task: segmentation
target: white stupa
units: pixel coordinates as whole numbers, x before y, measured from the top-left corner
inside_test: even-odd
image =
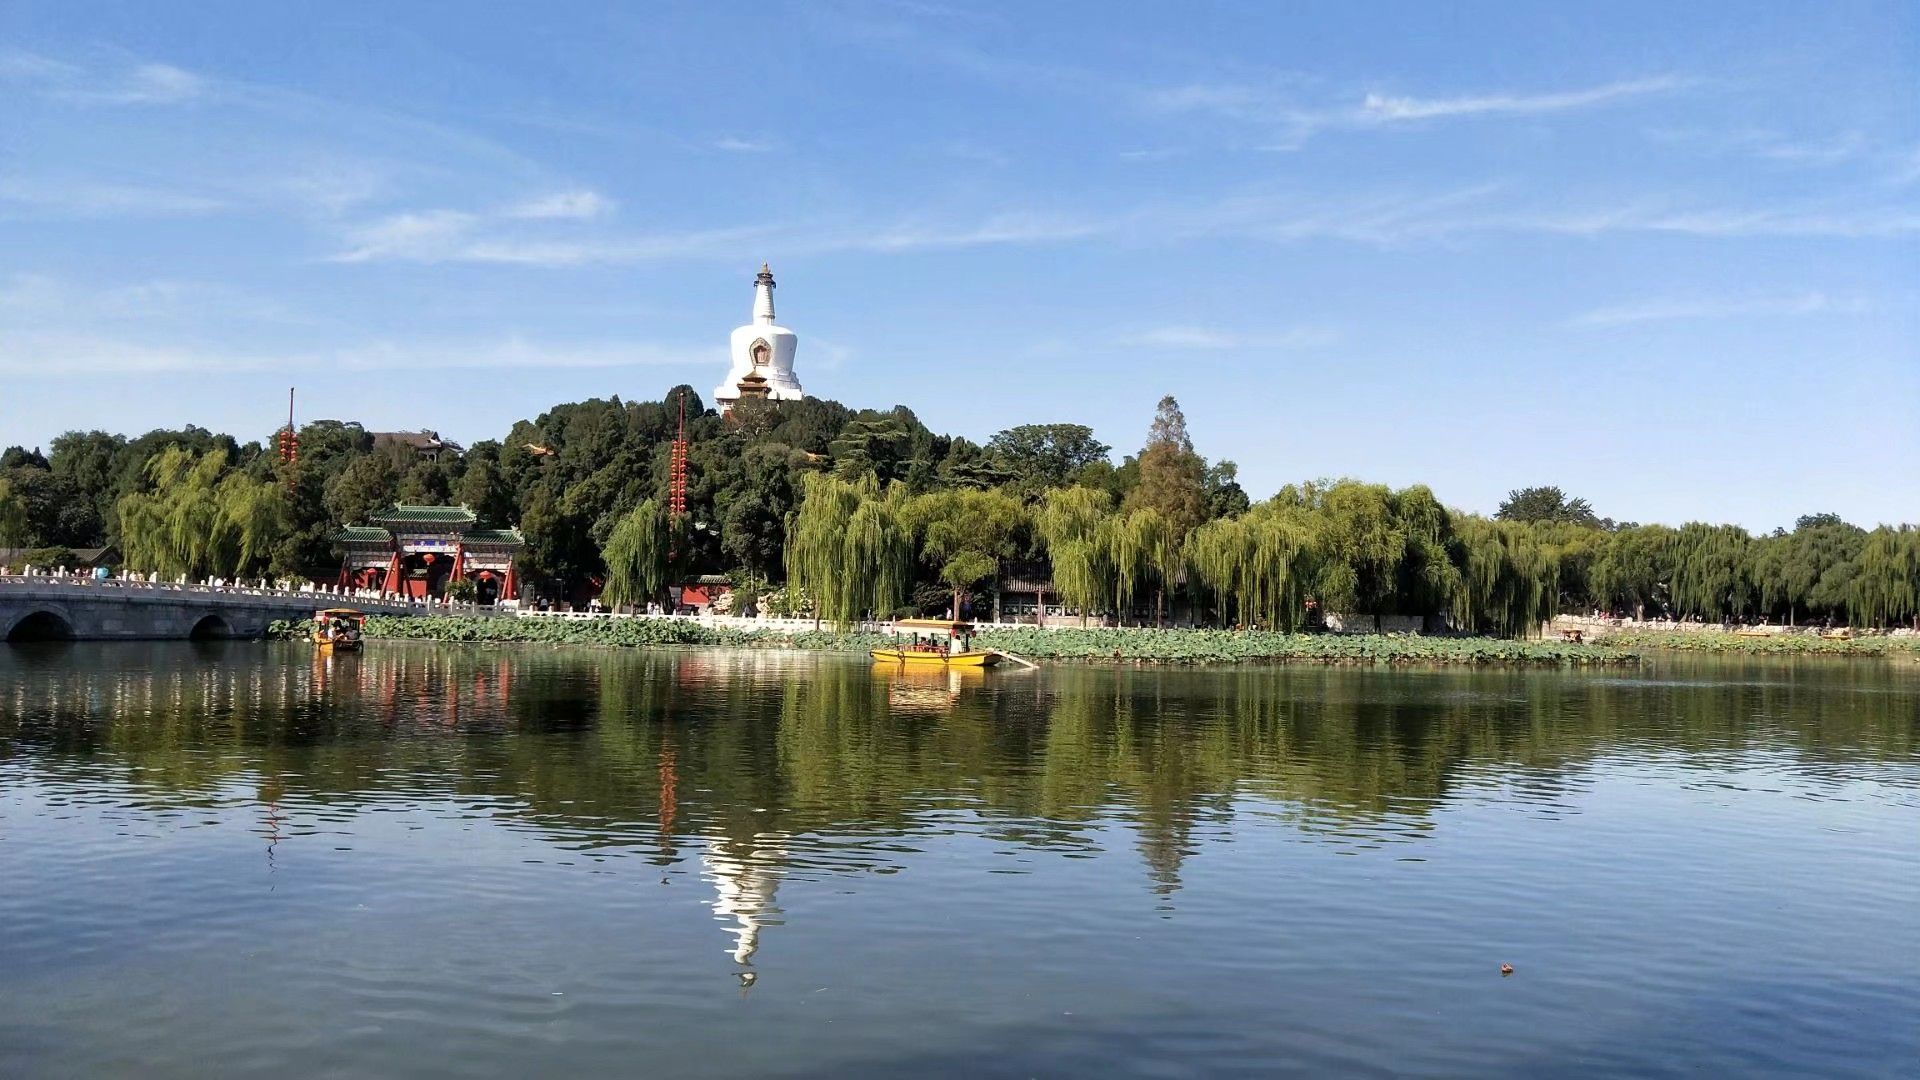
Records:
[[[775,282],[768,266],[764,262],[755,282],[755,301],[751,323],[733,330],[730,341],[731,367],[725,380],[714,392],[714,399],[724,413],[744,395],[765,397],[777,401],[801,399],[805,394],[792,369],[798,337],[793,332],[775,324],[773,293]]]

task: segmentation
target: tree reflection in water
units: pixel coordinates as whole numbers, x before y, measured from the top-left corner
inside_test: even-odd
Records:
[[[493,821],[600,860],[636,857],[705,882],[740,973],[750,976],[764,928],[781,924],[776,892],[785,877],[902,869],[916,842],[963,832],[1021,852],[1074,855],[1108,850],[1115,823],[1131,833],[1156,902],[1171,912],[1186,862],[1247,814],[1284,823],[1302,840],[1356,848],[1419,842],[1444,824],[1437,811],[1498,788],[1552,814],[1605,754],[1668,755],[1672,768],[1708,773],[1735,761],[1785,754],[1800,777],[1836,786],[1891,770],[1913,783],[1920,744],[1910,704],[1920,673],[1884,662],[1678,656],[1637,672],[1347,668],[1145,669],[1072,666],[977,677],[911,676],[849,658],[774,651],[605,651],[378,644],[363,653],[313,657],[300,645],[207,644],[0,650],[0,767],[30,762],[37,776],[109,777],[137,807],[152,811],[243,802],[256,806],[270,862],[324,816],[399,805],[486,805]]]

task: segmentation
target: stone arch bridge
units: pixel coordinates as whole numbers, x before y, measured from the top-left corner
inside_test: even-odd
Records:
[[[159,583],[67,577],[0,575],[0,641],[65,640],[122,640],[256,638],[263,636],[269,623],[277,619],[306,620],[320,607],[349,606],[371,613],[407,615],[428,614],[495,614],[494,609],[363,598],[305,591],[223,585]]]

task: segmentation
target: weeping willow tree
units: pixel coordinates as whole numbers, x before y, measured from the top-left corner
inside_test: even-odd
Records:
[[[284,492],[274,483],[227,470],[226,456],[217,450],[198,455],[182,447],[169,447],[147,461],[144,487],[123,497],[118,504],[123,558],[129,568],[171,576],[241,575],[262,566],[276,543],[289,532],[291,516]]]
[[[232,576],[237,577],[266,563],[275,545],[292,530],[292,511],[284,488],[279,484],[233,472],[221,481],[216,495],[226,532],[225,541],[230,560],[228,568]]]
[[[1078,486],[1050,491],[1037,516],[1037,525],[1051,561],[1053,586],[1065,603],[1080,610],[1084,626],[1090,612],[1104,605],[1112,595],[1113,573],[1109,557],[1113,498],[1106,492]]]
[[[826,619],[844,627],[871,613],[886,614],[902,605],[911,588],[913,547],[911,529],[904,523],[906,492],[897,486],[883,493],[876,478],[870,475],[851,481],[821,473],[806,475],[801,505],[789,515],[785,556],[790,583],[811,597],[816,620]]]
[[[1186,560],[1197,580],[1216,596],[1222,620],[1294,631],[1302,625],[1311,589],[1319,569],[1318,537],[1310,516],[1295,507],[1269,501],[1241,516],[1207,523],[1191,533],[1185,546]]]
[[[1869,533],[1857,556],[1848,605],[1850,618],[1853,624],[1879,626],[1908,620],[1920,630],[1920,528],[1909,526],[1890,527],[1882,526]]]
[[[1449,546],[1452,539],[1454,518],[1425,485],[1415,485],[1393,493],[1390,506],[1405,540],[1404,552],[1398,568],[1398,590],[1403,609],[1425,614],[1445,610],[1454,603],[1464,587],[1463,573],[1454,561]]]
[[[1559,590],[1560,559],[1558,550],[1527,523],[1494,521],[1476,516],[1455,516],[1452,526],[1460,566],[1459,579],[1451,607],[1455,626],[1471,631],[1513,637],[1537,636],[1544,622],[1556,613]]]
[[[1177,585],[1185,569],[1183,537],[1176,523],[1155,507],[1143,506],[1121,517],[1108,518],[1101,529],[1111,573],[1115,612],[1124,612],[1131,608],[1135,599],[1143,590],[1151,589],[1154,595],[1156,623],[1163,622],[1166,594]]]
[[[1593,563],[1590,579],[1594,601],[1608,610],[1631,610],[1636,619],[1644,619],[1649,608],[1660,614],[1670,610],[1674,529],[1661,525],[1649,525],[1623,529],[1610,535]]]
[[[1321,599],[1341,610],[1372,615],[1377,630],[1381,617],[1397,598],[1401,566],[1408,553],[1408,530],[1396,514],[1393,493],[1386,486],[1342,480],[1324,488],[1307,504],[1320,521],[1325,541],[1325,555],[1316,590]]]
[[[660,597],[666,588],[671,538],[670,525],[665,512],[653,499],[644,501],[619,520],[610,534],[602,553],[608,573],[600,596],[603,603],[615,611],[626,605],[639,605]]]
[[[1755,596],[1752,561],[1752,539],[1745,529],[1734,526],[1714,526],[1693,522],[1681,528],[1674,536],[1672,547],[1672,597],[1677,613],[1711,621],[1743,616],[1753,608]]]

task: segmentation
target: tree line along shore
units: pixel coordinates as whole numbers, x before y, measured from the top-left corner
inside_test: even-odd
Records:
[[[1863,527],[1817,512],[1767,534],[1702,521],[1675,526],[1613,521],[1552,486],[1515,490],[1492,518],[1448,508],[1424,485],[1398,489],[1344,478],[1291,484],[1256,503],[1240,486],[1235,463],[1201,457],[1175,400],[1162,400],[1139,450],[1118,460],[1085,426],[1066,423],[1013,426],[982,444],[929,431],[909,409],[855,410],[833,401],[746,402],[723,418],[683,386],[658,401],[595,400],[559,406],[467,448],[435,441],[435,453],[331,419],[300,426],[297,459],[288,462],[270,446],[190,427],[129,438],[98,431],[63,434],[44,452],[13,446],[0,455],[0,545],[47,565],[70,548],[117,546],[128,569],[186,576],[331,578],[340,556],[329,537],[397,503],[467,505],[484,524],[522,531],[521,580],[538,595],[638,606],[663,597],[670,582],[726,574],[739,594],[780,614],[813,615],[838,626],[906,614],[984,614],[1006,579],[1043,581],[1046,599],[1106,622],[1297,631],[1323,612],[1432,618],[1458,633],[1501,638],[1532,637],[1553,614],[1602,612],[1711,621],[1892,627],[1920,625],[1920,527]],[[688,454],[685,514],[671,518],[665,509],[671,447],[684,403]]]

